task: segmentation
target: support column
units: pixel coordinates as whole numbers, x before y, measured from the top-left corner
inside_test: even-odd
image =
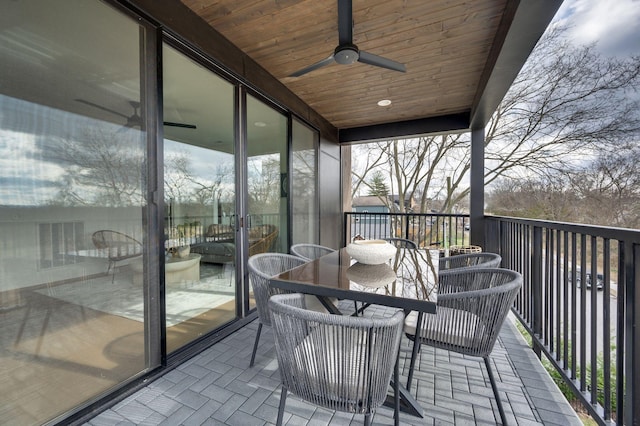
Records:
[[[485,132],[484,128],[471,130],[471,153],[470,176],[470,223],[471,227],[470,236],[470,240],[471,244],[485,247],[484,199],[484,152]]]

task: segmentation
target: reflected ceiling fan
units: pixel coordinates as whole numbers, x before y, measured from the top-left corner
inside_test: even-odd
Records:
[[[102,110],[124,118],[126,119],[125,127],[141,127],[142,119],[137,110],[140,108],[140,102],[136,101],[129,101],[129,103],[133,109],[133,114],[129,116],[125,115],[120,112],[103,106],[92,102],[81,99],[75,99],[76,101]],[[192,129],[196,129],[196,125],[190,124],[172,122],[164,121],[163,124],[169,126]]]
[[[335,62],[344,65],[351,64],[357,61],[366,64],[401,72],[406,72],[406,68],[404,64],[376,55],[360,50],[353,42],[352,0],[338,0],[338,33],[339,43],[332,54],[328,57],[318,62],[293,73],[288,77],[298,77]]]

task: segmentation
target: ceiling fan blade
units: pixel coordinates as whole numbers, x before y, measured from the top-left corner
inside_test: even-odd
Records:
[[[338,27],[339,45],[353,44],[353,28],[352,5],[352,0],[338,0]]]
[[[169,126],[182,128],[195,129],[197,128],[196,125],[190,124],[181,123],[171,122],[164,121],[163,123],[165,126]]]
[[[75,99],[75,101],[94,107],[113,114],[127,119],[130,117],[127,115],[114,110],[82,99]]]
[[[289,75],[289,77],[298,77],[320,68],[333,62],[334,62],[334,56],[333,54],[328,57],[322,60],[302,69],[295,72]]]
[[[406,68],[405,65],[395,61],[376,55],[363,51],[359,51],[359,62],[388,69],[401,72],[406,72]]]

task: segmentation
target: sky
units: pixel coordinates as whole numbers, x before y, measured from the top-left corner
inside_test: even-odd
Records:
[[[573,40],[580,44],[585,44],[597,42],[597,49],[603,54],[609,56],[628,57],[632,55],[640,56],[640,0],[565,0],[555,17],[554,22],[565,23],[571,27],[570,34]]]

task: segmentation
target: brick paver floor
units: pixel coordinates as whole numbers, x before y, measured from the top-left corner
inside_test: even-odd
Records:
[[[86,424],[90,426],[115,425],[221,425],[242,426],[275,424],[281,388],[271,329],[264,326],[254,368],[248,367],[258,321],[253,322],[202,352],[92,419]],[[400,423],[404,425],[496,425],[499,416],[483,360],[422,346],[419,364],[411,390],[424,409],[424,419],[402,412]],[[491,357],[509,425],[582,425],[581,421],[555,386],[512,322],[508,320],[504,325]],[[363,416],[336,412],[311,405],[290,394],[287,399],[284,425],[339,425],[362,424]],[[406,382],[412,343],[403,336],[401,351],[402,384]],[[393,425],[393,412],[392,408],[382,407],[373,416],[373,425]],[[392,311],[388,308],[372,306],[365,311],[365,315],[387,315]],[[346,311],[354,304],[342,300],[340,308]]]

